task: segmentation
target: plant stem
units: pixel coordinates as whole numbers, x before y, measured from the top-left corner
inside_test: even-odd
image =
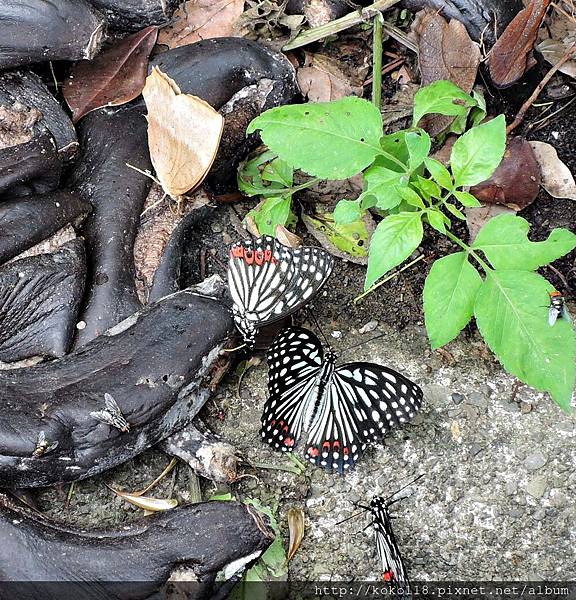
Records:
[[[382,22],[383,18],[380,12],[374,17],[373,24],[373,70],[372,93],[372,103],[380,110],[381,106],[382,84]]]
[[[272,190],[267,189],[253,195],[257,195],[265,197],[269,197],[282,196],[288,194],[293,194],[310,187],[323,180],[320,178],[314,178],[302,184],[288,188]]]
[[[373,17],[381,11],[385,10],[398,3],[401,0],[379,0],[371,5],[362,9],[356,10],[340,18],[323,25],[301,32],[291,41],[282,48],[283,51],[292,50],[319,40],[347,29],[355,25],[365,22]]]
[[[474,258],[480,265],[487,274],[492,271],[491,267],[469,246],[448,230],[446,230],[446,236],[451,240],[458,245],[463,249],[469,254],[473,256]]]
[[[370,288],[354,299],[353,302],[355,304],[363,298],[388,281],[389,281],[424,258],[424,255],[421,255],[409,263],[405,265],[400,269],[396,271],[392,274],[376,283]]]

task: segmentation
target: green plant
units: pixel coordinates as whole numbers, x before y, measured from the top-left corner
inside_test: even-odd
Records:
[[[548,292],[554,288],[534,271],[576,248],[576,236],[566,229],[555,229],[543,243],[528,240],[528,223],[520,217],[504,215],[489,220],[470,246],[452,233],[452,219],[465,220],[462,208],[481,206],[468,188],[489,178],[502,160],[506,144],[505,118],[501,115],[484,123],[485,109],[481,96],[471,97],[449,81],[438,81],[420,90],[414,98],[413,127],[384,136],[380,111],[368,101],[352,97],[329,103],[285,106],[268,110],[249,124],[248,133],[258,130],[269,151],[244,165],[238,177],[243,192],[266,197],[259,209],[267,227],[261,233],[274,233],[276,222],[287,223],[292,194],[323,179],[345,179],[363,171],[365,189],[357,200],[340,200],[332,216],[337,225],[357,223],[369,209],[383,217],[371,237],[365,290],[375,290],[379,279],[409,258],[423,240],[425,223],[451,240],[461,249],[434,262],[424,287],[424,307],[426,327],[432,347],[436,349],[454,339],[473,316],[484,339],[508,371],[536,389],[549,392],[561,408],[569,413],[575,376],[576,339],[572,327],[565,319],[550,328],[547,321]],[[451,130],[464,131],[452,147],[449,168],[429,156],[432,140],[417,124],[431,112],[456,117]],[[315,178],[294,187],[293,173],[296,168]],[[279,221],[269,218],[278,197],[286,203]]]

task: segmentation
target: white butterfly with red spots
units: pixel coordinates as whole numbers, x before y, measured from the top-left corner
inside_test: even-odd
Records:
[[[258,239],[243,241],[231,246],[228,270],[228,284],[233,303],[232,311],[236,325],[248,345],[253,346],[256,333],[259,328],[284,318],[300,308],[317,294],[328,278],[333,268],[333,257],[321,248],[311,247],[289,248],[268,235]]]
[[[269,397],[263,412],[261,434],[263,440],[279,451],[292,451],[302,437],[306,437],[306,458],[317,466],[329,469],[336,469],[341,473],[353,466],[369,443],[378,441],[392,428],[408,422],[420,408],[423,395],[420,387],[396,371],[374,363],[354,362],[336,366],[336,355],[330,351],[324,354],[320,341],[311,331],[298,327],[287,327],[280,332],[268,352],[269,373],[268,378]]]

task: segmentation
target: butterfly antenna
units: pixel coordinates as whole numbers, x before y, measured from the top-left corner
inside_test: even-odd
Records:
[[[220,351],[223,353],[231,353],[239,350],[247,346],[247,345],[248,344],[244,343],[239,346],[233,348],[229,348],[223,349]]]
[[[368,343],[381,338],[385,336],[387,334],[383,333],[366,340],[358,343],[339,351],[339,355],[342,355],[350,350],[351,350]]]
[[[310,308],[307,307],[306,309],[311,319],[314,323],[316,328],[319,332],[325,343],[328,348],[332,348],[330,343],[326,337],[315,316],[310,309]]]
[[[392,498],[408,487],[409,487],[415,483],[419,480],[424,477],[424,473],[420,474],[417,477],[400,488],[387,497],[384,501],[387,506],[400,500],[404,498],[399,498],[395,500],[389,500]]]
[[[363,514],[365,514],[365,510],[360,511],[362,512],[358,512],[340,521],[335,524],[336,526],[346,522]]]

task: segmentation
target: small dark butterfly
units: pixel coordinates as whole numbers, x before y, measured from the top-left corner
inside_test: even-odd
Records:
[[[257,330],[261,327],[284,318],[300,308],[317,294],[328,278],[332,270],[334,261],[331,255],[322,249],[314,247],[289,248],[268,235],[258,239],[243,241],[231,246],[228,270],[228,284],[233,303],[232,311],[236,325],[248,345],[253,348]]]
[[[370,362],[354,362],[336,366],[336,354],[329,350],[326,355],[318,338],[309,330],[298,327],[288,327],[280,332],[268,352],[269,373],[268,378],[269,397],[264,408],[261,431],[262,439],[277,450],[292,451],[303,436],[306,441],[305,457],[317,466],[342,473],[353,466],[369,443],[378,441],[391,429],[412,419],[421,406],[423,394],[420,387],[394,370]]]

